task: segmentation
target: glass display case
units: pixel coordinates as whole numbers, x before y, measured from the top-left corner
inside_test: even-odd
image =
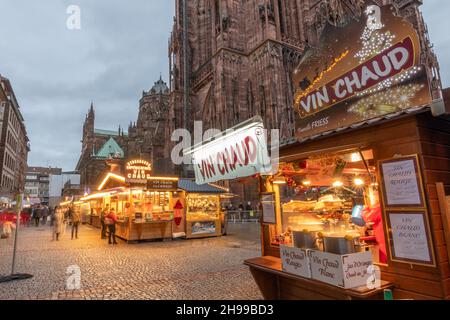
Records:
[[[363,152],[332,154],[314,158],[310,158],[294,163],[288,163],[281,165],[282,172],[279,187],[281,210],[281,234],[276,234],[271,239],[273,245],[286,244],[301,248],[315,249],[338,254],[346,254],[371,250],[375,261],[382,263],[387,262],[385,241],[378,189],[376,181],[376,171],[371,150]]]
[[[220,218],[220,195],[194,194],[190,193],[186,195],[187,210],[186,213],[186,230],[187,238],[196,238],[216,236],[221,236],[221,226],[222,226]]]

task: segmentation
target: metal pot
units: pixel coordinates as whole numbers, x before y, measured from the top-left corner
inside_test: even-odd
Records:
[[[323,238],[324,250],[326,252],[334,254],[343,255],[355,253],[359,252],[358,251],[357,240],[353,239],[348,239],[344,237],[336,237],[324,236]]]
[[[294,231],[293,231],[293,241],[294,247],[304,249],[316,249],[317,247],[317,232]]]

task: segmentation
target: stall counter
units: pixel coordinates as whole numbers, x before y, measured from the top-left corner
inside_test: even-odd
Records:
[[[172,220],[167,220],[144,222],[140,223],[132,222],[126,220],[124,221],[119,221],[116,226],[116,236],[128,242],[135,242],[153,240],[172,240]]]
[[[365,286],[353,289],[346,289],[340,288],[314,280],[301,277],[283,272],[281,259],[276,257],[268,256],[246,260],[245,265],[249,266],[251,272],[257,284],[266,300],[299,300],[297,299],[307,300],[384,300],[384,290],[395,288],[393,284],[385,281],[381,281],[381,286],[376,289],[370,289]]]

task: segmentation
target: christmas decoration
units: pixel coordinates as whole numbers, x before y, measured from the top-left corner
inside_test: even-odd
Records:
[[[399,86],[385,90],[385,91],[373,94],[359,101],[349,108],[348,111],[357,115],[362,120],[378,117],[387,114],[400,111],[411,106],[411,100],[416,94],[418,92],[424,88],[424,85],[414,84],[409,84],[407,85]]]
[[[355,54],[355,58],[359,59],[360,63],[362,63],[390,48],[392,46],[396,36],[392,34],[388,31],[381,33],[379,29],[366,27],[361,38],[363,45],[361,50]],[[384,28],[386,26],[382,25],[380,29]]]

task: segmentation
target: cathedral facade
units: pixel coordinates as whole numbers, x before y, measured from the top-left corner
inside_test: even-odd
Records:
[[[423,62],[427,69],[435,97],[439,99],[440,79],[438,64],[429,39],[426,27],[419,9],[423,1],[417,0],[219,0],[186,0],[186,16],[183,11],[183,0],[177,0],[173,29],[170,36],[168,52],[169,56],[170,76],[168,87],[161,78],[150,91],[144,93],[140,101],[138,121],[130,124],[127,134],[120,129],[112,135],[98,135],[93,124],[93,110],[88,114],[83,135],[83,151],[78,167],[83,178],[83,172],[95,158],[93,150],[97,150],[111,138],[122,148],[125,158],[142,158],[153,162],[156,172],[176,174],[177,170],[169,157],[176,142],[171,142],[171,134],[175,129],[188,127],[193,133],[193,121],[202,121],[204,131],[213,128],[221,131],[234,126],[256,115],[261,115],[267,129],[280,129],[281,143],[293,141],[295,134],[294,94],[299,84],[293,82],[293,71],[298,65],[307,49],[318,46],[321,35],[327,25],[344,26],[354,20],[365,19],[364,11],[369,2],[381,6],[390,4],[398,15],[405,17],[415,26],[421,39]],[[243,180],[231,185],[232,192],[241,195],[241,200],[258,201],[255,182]],[[187,41],[187,69],[184,63],[184,17],[187,17],[188,34]],[[183,100],[186,91],[189,98],[189,108],[185,108]],[[189,113],[190,123],[184,123],[185,112]]]
[[[354,20],[366,19],[364,11],[368,4],[391,5],[397,14],[407,18],[416,27],[422,43],[423,59],[422,63],[426,66],[435,92],[435,98],[439,98],[440,80],[437,60],[429,40],[426,27],[419,9],[423,1],[415,0],[375,0],[371,1],[357,0],[187,0],[186,16],[183,12],[183,0],[176,0],[176,13],[169,46],[171,111],[173,117],[172,128],[184,127],[183,118],[183,94],[186,89],[189,93],[189,111],[191,115],[191,121],[202,121],[204,131],[211,128],[225,130],[258,114],[264,119],[266,129],[280,129],[281,144],[294,140],[295,126],[294,94],[299,85],[293,82],[293,71],[298,65],[307,49],[317,47],[323,31],[328,24],[342,27]],[[234,193],[240,194],[244,200],[255,200],[255,186],[245,180],[231,186]],[[188,33],[187,73],[185,76],[183,43],[184,17],[187,17]],[[192,128],[191,122],[186,127]]]

